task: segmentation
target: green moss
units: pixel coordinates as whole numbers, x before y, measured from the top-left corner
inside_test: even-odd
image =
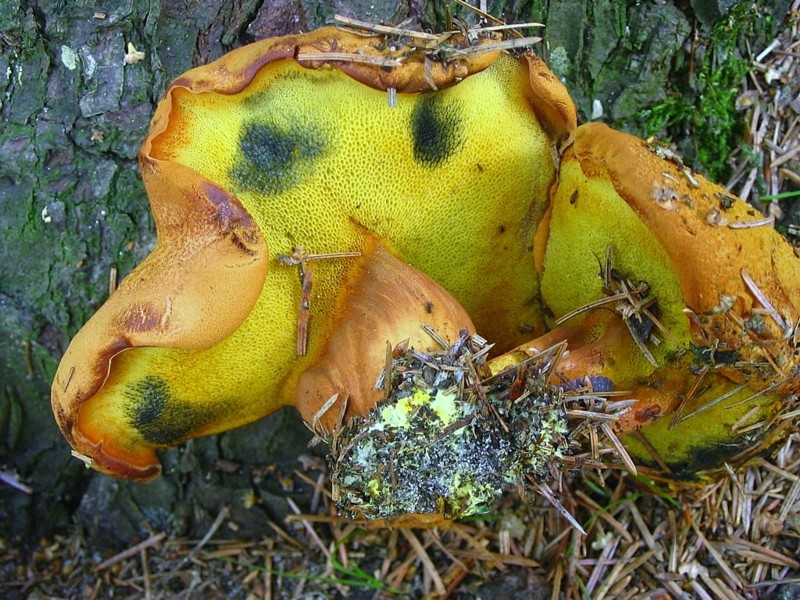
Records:
[[[733,7],[726,17],[717,22],[709,34],[697,46],[681,70],[687,76],[675,80],[682,82],[672,89],[663,101],[638,113],[635,119],[641,121],[646,136],[655,135],[667,139],[685,140],[680,149],[686,160],[696,168],[703,171],[712,179],[725,180],[730,170],[727,160],[732,150],[740,145],[742,134],[742,120],[735,106],[735,100],[750,66],[741,53],[743,41],[763,38],[764,29],[769,26],[770,19],[755,3],[740,3]]]

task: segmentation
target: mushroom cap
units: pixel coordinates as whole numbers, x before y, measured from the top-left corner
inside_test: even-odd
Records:
[[[548,189],[556,174],[551,149],[575,127],[575,110],[564,88],[539,60],[526,54],[519,60],[501,52],[464,52],[444,60],[409,46],[391,50],[382,38],[359,36],[328,27],[312,33],[267,40],[236,50],[211,64],[191,70],[172,83],[157,110],[140,154],[140,166],[159,235],[156,249],[128,278],[74,339],[60,365],[52,388],[52,404],[59,424],[71,445],[100,471],[134,479],[149,479],[159,473],[156,449],[250,422],[294,401],[299,378],[323,360],[336,327],[347,319],[349,285],[373,254],[374,237],[399,259],[438,281],[492,337],[510,347],[543,328],[531,247],[532,234],[546,207]],[[362,253],[362,257],[314,259],[304,266],[314,276],[309,298],[302,298],[297,268],[280,262],[300,245],[310,254]],[[309,304],[308,353],[297,356],[298,305]],[[395,105],[389,104],[390,88],[397,92]],[[379,354],[386,340],[375,340]],[[450,45],[470,45],[453,38]]]
[[[610,243],[615,269],[628,273],[631,280],[646,280],[657,297],[662,320],[676,339],[702,347],[713,346],[738,353],[736,362],[764,364],[766,353],[788,374],[797,367],[797,356],[787,332],[800,314],[800,260],[785,239],[758,215],[756,210],[700,175],[693,175],[675,161],[662,159],[646,142],[598,123],[578,127],[564,152],[552,220],[562,227],[572,227],[558,242],[558,251],[549,246],[542,283],[542,296],[557,316],[598,295],[597,257]],[[754,386],[774,381],[775,371],[743,365],[714,365],[733,381],[749,380]],[[591,289],[576,284],[555,294],[556,281],[579,263],[583,280],[595,280]],[[797,378],[788,378],[786,391],[800,391]],[[754,289],[770,302],[775,311],[767,312]],[[580,235],[581,245],[565,244],[566,237]],[[580,177],[588,183],[579,186]]]
[[[473,333],[474,327],[467,313],[443,288],[420,271],[408,265],[394,255],[375,238],[371,238],[366,257],[349,275],[342,294],[335,324],[331,328],[318,362],[300,375],[297,386],[295,406],[305,421],[317,432],[332,432],[355,416],[365,416],[385,395],[383,389],[376,384],[390,359],[393,349],[399,345],[425,352],[441,349],[436,342],[421,326],[426,326],[448,343],[454,343],[462,329]],[[337,401],[328,405],[327,400],[337,395]]]
[[[236,50],[212,64],[189,71],[170,86],[153,119],[151,131],[142,149],[142,159],[182,164],[234,194],[243,203],[269,241],[271,256],[288,253],[295,244],[320,253],[358,249],[359,228],[375,233],[404,258],[443,285],[466,308],[483,334],[497,340],[500,351],[544,330],[536,276],[532,277],[531,237],[547,206],[547,191],[555,176],[551,148],[569,135],[576,122],[574,105],[562,84],[539,59],[527,54],[518,59],[496,51],[470,53],[450,61],[431,59],[429,52],[406,47],[391,51],[383,38],[356,36],[332,27],[310,33],[259,42]],[[402,60],[391,68],[368,61]],[[396,106],[389,105],[389,88],[396,90]],[[455,46],[466,43],[454,37],[447,42]],[[324,60],[326,53],[340,60]]]
[[[122,403],[113,404],[100,413],[84,409],[109,380],[112,360],[119,362],[127,350],[155,346],[183,351],[196,351],[210,347],[231,335],[252,311],[258,300],[267,273],[268,257],[266,242],[254,222],[236,199],[208,181],[190,191],[177,184],[187,170],[179,165],[166,177],[162,165],[154,165],[148,176],[149,190],[170,202],[152,203],[153,215],[158,232],[158,241],[152,253],[133,271],[73,339],[61,361],[52,386],[51,400],[56,421],[70,444],[92,466],[104,472],[135,480],[147,480],[159,475],[160,468],[152,445],[140,445],[140,435],[130,436],[130,410]]]
[[[579,314],[547,334],[549,338],[566,335],[577,342],[562,367],[568,374],[601,372],[640,401],[618,425],[622,431],[641,430],[663,460],[690,472],[721,465],[724,452],[709,453],[709,447],[727,447],[732,455],[751,445],[731,428],[752,409],[748,423],[769,422],[785,405],[785,397],[800,392],[800,369],[795,338],[790,335],[800,313],[800,260],[786,241],[753,208],[701,176],[692,174],[675,158],[667,159],[644,141],[597,123],[579,126],[564,145],[558,183],[553,192],[553,202],[537,233],[536,248],[543,300],[558,318],[605,297],[603,275],[607,247],[615,277],[624,277],[632,287],[647,283],[646,298],[656,299],[650,310],[669,334],[651,328],[663,343],[652,345],[649,332],[643,337],[657,364],[653,365],[632,341],[632,334],[618,315],[602,317],[597,314],[615,308],[614,303]],[[645,446],[631,436],[625,441],[629,451],[642,461],[653,461]],[[628,342],[608,344],[608,339],[622,332]],[[703,370],[707,371],[697,389],[691,390]],[[675,424],[668,417],[681,407]],[[700,412],[683,422],[679,418]]]

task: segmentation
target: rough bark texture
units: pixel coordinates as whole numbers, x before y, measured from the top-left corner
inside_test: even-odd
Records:
[[[107,296],[109,275],[115,269],[122,278],[151,248],[155,237],[135,159],[155,105],[169,81],[189,68],[212,60],[235,47],[263,37],[316,28],[330,21],[335,13],[378,22],[399,22],[409,17],[432,29],[441,29],[448,15],[444,4],[417,0],[272,0],[118,0],[107,11],[94,2],[0,0],[0,112],[3,120],[0,143],[0,469],[16,474],[34,491],[30,495],[0,483],[0,536],[29,539],[78,522],[96,543],[127,543],[145,533],[145,527],[192,535],[203,531],[223,504],[230,504],[241,535],[262,536],[268,529],[265,514],[278,519],[287,504],[278,498],[288,492],[284,475],[299,467],[297,456],[305,452],[309,435],[295,414],[286,411],[242,430],[193,442],[164,454],[165,476],[150,485],[133,485],[91,473],[72,457],[50,414],[49,385],[59,358],[70,338]],[[503,0],[489,3],[490,12],[509,21],[545,21],[551,65],[566,80],[585,120],[599,99],[607,120],[637,130],[640,110],[661,101],[686,69],[687,47],[694,27],[708,27],[729,9],[730,2],[619,2],[615,0]],[[146,55],[139,63],[126,65],[123,61],[129,42]],[[789,1],[772,3],[775,22],[783,20]],[[261,503],[247,510],[241,497],[255,493]],[[474,23],[474,16],[454,7],[451,15]],[[304,490],[294,489],[293,496],[302,498]]]

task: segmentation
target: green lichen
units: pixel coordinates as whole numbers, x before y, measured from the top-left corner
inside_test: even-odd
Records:
[[[554,74],[562,81],[566,81],[570,74],[572,68],[572,64],[567,51],[563,46],[558,46],[550,51],[549,58],[549,65]]]
[[[528,477],[536,482],[549,478],[551,465],[569,453],[568,430],[563,391],[547,384],[543,365],[515,369],[482,383],[471,381],[473,354],[467,339],[448,350],[437,354],[424,355],[411,351],[394,360],[391,377],[392,393],[365,418],[356,420],[331,439],[332,480],[338,505],[342,512],[352,517],[375,519],[389,519],[409,514],[441,515],[450,520],[487,512],[503,491],[524,486]],[[516,380],[524,381],[524,392],[512,393],[512,386]]]

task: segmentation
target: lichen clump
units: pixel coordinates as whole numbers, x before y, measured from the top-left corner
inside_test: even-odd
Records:
[[[440,353],[424,354],[408,349],[392,359],[389,394],[367,417],[358,418],[340,430],[331,440],[331,457],[335,499],[341,511],[354,518],[389,519],[411,514],[440,515],[451,520],[488,511],[504,490],[523,487],[529,476],[535,481],[548,479],[551,467],[569,452],[567,418],[562,390],[547,384],[543,364],[524,365],[480,382],[484,352],[477,341],[464,335],[456,344]]]

